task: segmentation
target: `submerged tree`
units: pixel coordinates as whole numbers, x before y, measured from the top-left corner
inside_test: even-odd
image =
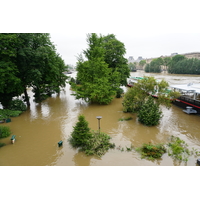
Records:
[[[147,100],[145,102],[141,107],[141,108],[138,113],[138,120],[143,124],[149,126],[154,126],[158,124],[159,124],[159,120],[160,120],[162,116],[162,112],[159,107],[159,104],[154,101],[153,97],[149,96]]]
[[[167,82],[163,80],[159,82],[153,77],[144,77],[144,78],[140,80],[126,93],[125,92],[124,98],[122,103],[124,111],[127,112],[133,112],[131,113],[137,112],[142,112],[142,114],[140,113],[140,122],[145,122],[145,118],[149,118],[150,121],[151,119],[149,115],[149,112],[145,112],[144,108],[147,104],[151,107],[148,109],[152,109],[155,113],[159,113],[161,111],[159,111],[154,110],[156,107],[154,104],[155,104],[159,107],[161,104],[167,106],[165,107],[170,107],[171,103],[171,101],[179,96],[179,93],[168,90],[168,86],[169,86]],[[149,100],[149,95],[156,95],[157,99],[154,103],[152,103],[150,99]],[[156,123],[155,121],[159,122],[158,118],[154,119],[154,115],[151,115],[154,126]],[[160,114],[156,116],[162,116],[161,113]]]
[[[41,33],[15,33],[11,34],[0,34],[0,71],[1,69],[0,78],[1,83],[0,90],[0,101],[5,109],[8,106],[14,96],[20,96],[24,91],[25,100],[29,106],[30,104],[28,96],[26,89],[28,87],[33,87],[33,90],[35,98],[38,102],[42,100],[44,95],[49,95],[54,92],[59,92],[60,88],[65,85],[66,76],[62,72],[66,70],[64,62],[60,56],[56,52],[55,46],[51,43],[49,34]]]
[[[74,127],[73,127],[74,129],[71,135],[70,142],[73,147],[82,147],[86,145],[87,145],[88,140],[91,136],[90,129],[88,126],[88,122],[86,121],[84,116],[82,115],[81,115],[78,117],[78,121]]]
[[[125,77],[128,77],[127,73],[123,64],[124,61],[120,55],[118,59],[117,51],[112,54],[113,50],[112,44],[111,46],[112,42],[115,41],[107,38],[109,45],[106,45],[106,39],[102,36],[98,36],[94,33],[87,35],[88,49],[84,50],[83,53],[87,59],[85,62],[82,55],[79,56],[77,66],[77,79],[82,83],[78,86],[72,85],[75,91],[75,95],[77,99],[81,98],[89,102],[96,102],[100,104],[109,104],[116,94],[120,86],[120,85],[124,84]],[[119,65],[121,63],[122,67],[121,69]],[[112,47],[111,49],[108,47]]]

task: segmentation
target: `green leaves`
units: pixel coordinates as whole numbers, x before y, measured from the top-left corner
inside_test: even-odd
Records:
[[[130,71],[126,63],[126,59],[122,57],[125,53],[125,49],[123,44],[116,39],[114,35],[99,36],[95,33],[87,34],[88,49],[84,50],[83,53],[88,60],[84,61],[81,55],[78,57],[77,70],[78,71],[77,75],[77,79],[81,82],[81,86],[74,87],[74,84],[72,88],[76,91],[75,95],[77,99],[82,98],[89,102],[96,102],[100,104],[108,104],[111,102],[120,86],[121,85],[126,85],[126,78],[129,77],[129,73]]]
[[[38,102],[42,100],[44,96],[47,96],[55,92],[59,92],[61,87],[65,86],[65,82],[67,78],[63,73],[66,68],[64,62],[60,56],[56,52],[55,46],[51,43],[49,34],[41,33],[21,33],[13,34],[7,33],[9,34],[0,34],[0,97],[0,101],[5,108],[8,106],[10,101],[11,101],[12,97],[21,95],[23,91],[26,93],[26,87],[30,87],[30,86],[34,88],[33,92],[38,92],[35,94],[36,100]],[[27,104],[29,99],[25,93]]]
[[[86,154],[87,155],[95,155],[99,157],[100,157],[105,154],[108,150],[110,148],[114,148],[115,145],[110,143],[109,141],[111,138],[110,136],[105,133],[100,132],[100,134],[97,130],[97,132],[94,131],[90,132],[90,128],[88,127],[88,123],[83,115],[80,115],[78,119],[79,120],[76,124],[70,138],[69,139],[70,144],[74,147],[79,148],[80,151],[84,151]]]
[[[138,113],[138,120],[143,124],[149,126],[154,126],[160,123],[159,122],[159,121],[162,116],[162,113],[160,109],[159,110],[159,106],[156,102],[155,104],[153,97],[149,96],[147,100],[141,107],[141,108]]]

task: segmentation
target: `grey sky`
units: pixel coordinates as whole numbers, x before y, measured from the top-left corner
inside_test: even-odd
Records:
[[[66,64],[76,64],[76,56],[82,52],[87,46],[86,41],[86,33],[96,33],[105,35],[110,34],[115,34],[117,39],[124,43],[127,51],[126,57],[133,56],[135,60],[139,56],[145,58],[154,57],[158,57],[162,55],[169,55],[174,52],[181,53],[200,51],[200,30],[199,21],[200,17],[199,10],[199,0],[125,0],[121,1],[111,0],[75,0],[71,1],[65,0],[50,1],[44,0],[35,0],[28,5],[25,0],[13,1],[11,6],[11,1],[7,1],[3,2],[2,9],[0,15],[3,20],[1,22],[0,32],[35,32],[50,33],[52,42],[56,45],[57,51],[65,61]],[[9,16],[6,8],[9,8]]]
[[[148,34],[140,36],[134,35],[134,33],[130,34],[113,32],[116,36],[116,38],[125,44],[126,50],[126,58],[133,56],[136,60],[140,55],[144,58],[158,57],[162,55],[171,55],[171,53],[180,53],[178,54],[184,53],[200,51],[200,33],[168,33],[164,34],[164,33],[152,35],[148,35]],[[57,51],[62,57],[65,61],[66,64],[71,64],[75,65],[77,60],[76,57],[79,54],[85,49],[87,48],[86,33],[83,33],[72,35],[56,33],[50,33],[52,42],[56,45]],[[104,33],[107,34],[109,33]]]

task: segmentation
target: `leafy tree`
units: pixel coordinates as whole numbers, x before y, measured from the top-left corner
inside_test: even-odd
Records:
[[[180,60],[175,63],[175,61],[173,65],[172,65],[170,70],[174,72],[172,73],[179,74],[199,74],[200,72],[200,60],[196,59],[198,58],[193,58],[189,59],[185,58],[185,59]]]
[[[21,81],[19,77],[18,76],[19,72],[16,64],[15,63],[16,56],[17,52],[16,53],[17,42],[17,38],[16,34],[0,34],[0,101],[5,109],[6,108],[8,107],[11,101],[13,96],[17,96],[21,94],[23,90],[21,86]]]
[[[175,73],[176,69],[176,67],[177,63],[185,59],[186,59],[186,57],[182,55],[176,55],[174,56],[173,56],[169,64],[168,69],[168,73]]]
[[[145,72],[149,72],[160,73],[161,71],[161,67],[163,64],[163,60],[160,56],[160,58],[153,59],[150,63],[146,65],[145,70]]]
[[[163,60],[163,64],[166,68],[167,70],[168,68],[168,67],[171,61],[171,57],[164,57]]]
[[[142,60],[139,62],[139,66],[141,66],[143,68],[146,63],[146,60]]]
[[[127,79],[130,75],[130,70],[127,63],[128,63],[128,60],[124,57],[126,53],[125,45],[123,43],[116,39],[116,36],[113,34],[108,34],[107,36],[103,36],[102,39],[102,45],[105,50],[104,57],[105,62],[109,65],[107,66],[112,69],[112,72],[118,71],[120,78],[120,84],[125,86],[126,84],[127,86]],[[114,81],[115,79],[111,80]]]
[[[132,71],[136,70],[137,63],[135,62],[133,63],[129,63],[128,66],[131,72]]]
[[[147,100],[141,107],[141,108],[138,113],[138,120],[143,124],[149,126],[154,126],[158,124],[160,119],[162,116],[162,112],[159,107],[159,104],[155,103],[153,97],[149,96]]]
[[[88,60],[84,61],[81,55],[79,56],[77,66],[77,79],[80,81],[81,85],[75,88],[76,94],[74,94],[78,100],[81,98],[89,102],[96,102],[102,104],[109,104],[115,95],[117,89],[120,85],[120,73],[116,70],[111,69],[105,61],[105,48],[102,48],[102,40],[103,40],[102,36],[99,37],[94,33],[91,34],[88,34],[87,42],[89,47],[83,52]]]
[[[19,34],[18,36],[20,41],[20,45],[18,51],[17,59],[17,63],[20,73],[20,78],[22,81],[24,89],[25,99],[28,103],[29,101],[28,96],[26,92],[26,87],[33,87],[34,96],[36,100],[36,102],[40,102],[48,96],[55,92],[60,92],[60,85],[62,88],[65,84],[66,77],[63,73],[66,69],[64,62],[60,56],[56,52],[55,46],[51,43],[49,34],[33,33],[35,34]]]
[[[26,102],[29,107],[30,103],[26,89],[28,87],[33,87],[33,91],[37,102],[41,101],[45,95],[49,95],[55,92],[59,92],[60,88],[65,85],[66,76],[62,72],[66,70],[66,67],[63,60],[61,58],[56,52],[55,46],[51,43],[49,34],[41,33],[15,33],[13,34],[0,34],[0,73],[0,100],[4,108],[8,107],[12,99],[12,97],[21,95],[24,92]]]
[[[146,77],[146,75],[143,79],[139,80],[138,81],[131,89],[130,88],[126,94],[125,92],[124,98],[122,103],[124,112],[132,112],[132,113],[136,112],[140,112],[140,111],[145,103],[147,102],[149,94],[150,95],[156,95],[157,99],[156,103],[159,107],[160,104],[164,105],[169,108],[171,104],[170,104],[173,99],[177,98],[180,94],[177,92],[170,91],[168,90],[168,86],[169,86],[167,82],[163,80],[159,82],[153,77]],[[151,101],[149,104],[150,108],[154,109],[154,104],[151,104]],[[144,115],[146,114],[148,119],[148,112],[144,112],[143,116]]]

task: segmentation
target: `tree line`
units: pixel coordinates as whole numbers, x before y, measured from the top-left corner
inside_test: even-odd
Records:
[[[29,98],[27,92],[27,88],[31,87],[34,94],[35,101],[38,102],[42,101],[53,93],[60,91],[60,87],[64,87],[67,77],[62,73],[68,69],[60,55],[56,51],[56,49],[50,39],[50,34],[44,33],[1,33],[0,36],[0,101],[3,107],[3,108],[7,108],[11,102],[13,97],[19,96],[23,93],[24,100],[29,107],[30,103]]]
[[[152,72],[155,73],[160,73],[163,69],[163,65],[168,72],[168,73],[175,74],[200,74],[200,60],[196,58],[187,58],[183,55],[176,55],[171,58],[172,57],[163,57],[165,58],[160,57],[152,60],[151,62],[146,64],[144,70],[148,73]]]

